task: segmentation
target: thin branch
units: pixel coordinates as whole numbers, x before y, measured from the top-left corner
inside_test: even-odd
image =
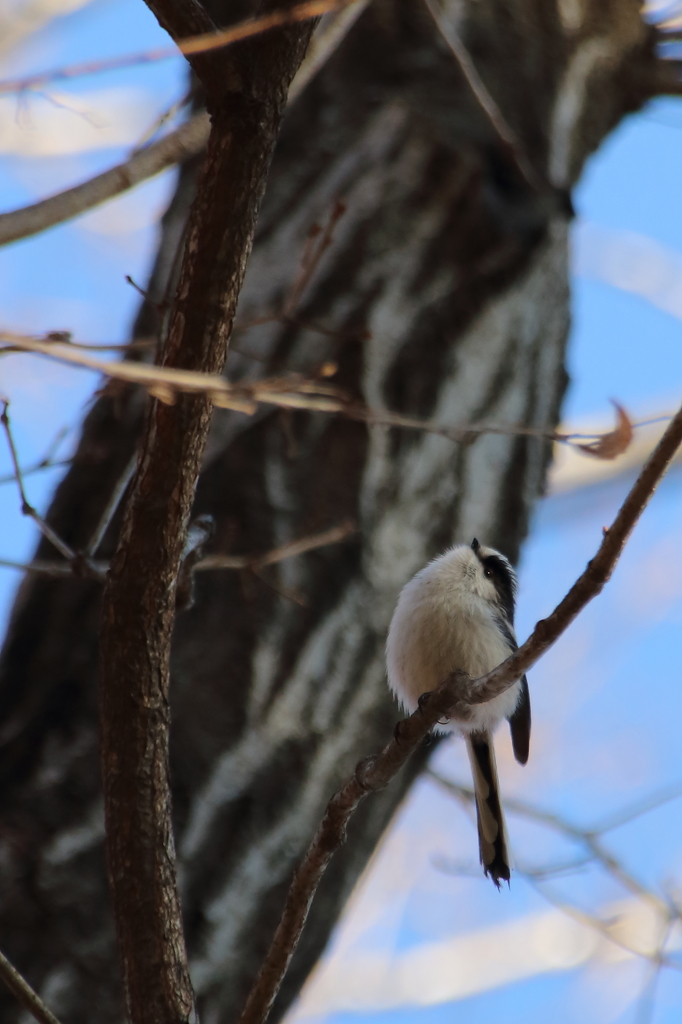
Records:
[[[27,467],[22,467],[21,472],[23,478],[36,473],[55,468],[62,468],[71,464],[72,459],[63,459],[55,460],[54,456],[61,442],[68,432],[69,428],[63,428],[50,446],[48,450],[41,459]],[[16,477],[14,473],[10,473],[0,477],[0,486],[16,482]]]
[[[668,916],[668,903],[649,889],[627,871],[616,857],[604,848],[593,831],[573,825],[560,816],[536,807],[528,802],[515,798],[504,798],[504,806],[506,810],[542,824],[583,845],[590,857],[632,894],[656,904],[658,911]],[[474,801],[474,792],[471,788],[454,783],[431,769],[427,769],[426,775],[456,798],[466,800],[468,804]]]
[[[172,120],[191,103],[194,97],[194,90],[190,89],[181,97],[164,110],[160,115],[159,114],[138,139],[133,151],[133,155],[149,145],[157,134]]]
[[[41,1024],[60,1024],[59,1020],[46,1006],[39,996],[5,956],[0,951],[0,978],[22,1006]]]
[[[598,836],[621,827],[651,811],[682,797],[682,784],[677,784],[632,805],[614,814],[589,830],[592,835]]]
[[[256,18],[249,18],[226,29],[198,34],[184,39],[178,39],[175,45],[104,60],[84,62],[20,78],[0,81],[0,95],[42,89],[47,83],[69,80],[79,77],[157,62],[183,55],[187,57],[214,51],[282,26],[291,25],[316,18],[323,14],[349,6],[358,0],[307,0],[288,9],[280,9]]]
[[[112,519],[131,480],[137,464],[137,452],[130,459],[125,467],[114,488],[90,539],[83,552],[84,556],[89,559],[96,554]]]
[[[517,862],[514,869],[517,875],[527,881],[544,900],[567,916],[593,931],[620,949],[653,965],[670,968],[678,971],[682,970],[682,965],[673,959],[661,956],[659,952],[648,953],[629,944],[615,933],[610,923],[574,904],[559,897],[546,886],[546,880],[549,875],[555,877],[559,872],[586,866],[592,860],[582,860],[560,865],[558,869],[530,868]],[[447,861],[439,860],[437,865],[440,870],[457,877],[482,878],[481,870],[467,869]]]
[[[662,931],[656,954],[653,958],[650,976],[643,987],[635,1012],[634,1024],[651,1024],[654,1016],[656,997],[662,968],[670,965],[664,955],[664,951],[670,937],[674,922],[670,920]]]
[[[326,531],[296,540],[258,556],[235,556],[215,554],[207,556],[197,563],[195,571],[223,569],[239,570],[250,569],[257,572],[266,567],[310,551],[342,542],[358,530],[354,523],[348,521]]]
[[[237,556],[214,554],[201,559],[192,567],[192,571],[229,570],[237,571],[250,570],[258,574],[264,568],[311,551],[340,543],[358,531],[356,525],[349,520],[339,525],[319,533],[304,537],[259,555]],[[76,576],[74,564],[67,561],[62,562],[36,561],[25,563],[0,559],[0,567],[52,577],[62,577]],[[197,546],[206,542],[207,534],[205,530],[193,537],[188,535],[190,543],[183,550],[183,560],[194,550],[193,543]],[[110,567],[107,562],[90,560],[90,565],[98,572],[97,579],[102,583]]]
[[[536,170],[526,155],[518,137],[506,120],[499,107],[484,83],[470,55],[456,31],[445,27],[436,6],[435,0],[424,0],[425,5],[431,16],[440,34],[455,58],[473,94],[497,135],[523,177],[533,190],[540,192],[550,191],[550,186]]]
[[[286,587],[277,582],[270,580],[261,570],[253,570],[255,577],[266,587],[285,599],[303,608],[309,608],[308,603],[304,596],[297,590]]]
[[[325,20],[313,36],[305,57],[293,81],[289,91],[289,104],[295,101],[336,50],[360,16],[369,4],[370,0],[350,0],[349,4],[329,13],[329,20]]]
[[[474,681],[456,671],[432,693],[423,695],[414,714],[398,723],[393,740],[379,753],[360,762],[351,778],[331,799],[317,831],[302,862],[294,875],[273,941],[250,993],[239,1024],[262,1024],[266,1020],[303,930],[310,905],[332,855],[345,840],[347,823],[361,801],[370,793],[384,789],[433,726],[444,716],[468,720],[472,705],[483,703],[501,694],[539,659],[569,626],[578,614],[601,590],[610,577],[630,533],[682,442],[682,407],[670,424],[622,505],[610,529],[606,530],[598,552],[566,596],[548,618],[540,621],[527,641],[508,659],[492,672]]]
[[[10,453],[15,478],[19,492],[21,504],[21,513],[34,521],[40,531],[53,546],[69,561],[75,560],[76,554],[56,533],[28,501],[24,487],[21,469],[19,463],[15,444],[8,415],[9,401],[2,397],[3,410],[0,416],[0,423],[4,430]]]
[[[305,248],[300,269],[289,295],[283,307],[281,314],[283,318],[290,317],[296,310],[303,294],[317,268],[324,253],[332,242],[334,228],[346,210],[346,205],[342,201],[337,200],[331,212],[326,225],[322,229],[316,223],[311,230],[308,237],[308,243]]]
[[[346,204],[338,198],[333,205],[324,228],[317,223],[312,224],[305,242],[297,273],[288,295],[278,309],[260,315],[250,320],[236,323],[234,329],[244,332],[258,326],[276,323],[297,326],[337,338],[343,334],[317,325],[305,323],[294,316],[303,294],[318,267],[324,253],[332,242],[334,229],[346,210]]]
[[[650,963],[655,963],[678,971],[682,970],[682,965],[673,959],[652,954],[632,946],[615,934],[609,923],[573,904],[564,900],[547,888],[547,886],[527,872],[520,870],[519,872],[547,902],[579,923],[595,931],[604,938],[629,954]]]
[[[0,215],[0,246],[35,234],[71,219],[124,192],[168,168],[196,156],[205,149],[210,129],[210,119],[203,111],[161,139],[135,150],[125,162],[82,183],[31,205]],[[329,24],[316,34],[289,90],[288,103],[294,102],[333,53],[367,5],[370,0],[356,0],[333,14]],[[156,122],[155,131],[180,106],[176,104]]]
[[[0,215],[0,245],[5,245],[16,240],[30,236],[77,216],[168,168],[199,153],[205,148],[210,128],[209,117],[205,112],[197,115],[165,137],[132,154],[127,161],[74,187],[29,206]]]
[[[0,558],[0,568],[7,569],[15,569],[19,572],[32,572],[36,575],[46,575],[46,577],[73,577],[76,573],[72,562],[47,562],[43,561],[27,562],[13,562],[6,558]]]
[[[568,434],[536,427],[485,422],[448,426],[386,411],[378,412],[350,402],[338,388],[292,373],[285,377],[267,378],[251,383],[231,384],[223,376],[148,364],[95,359],[84,352],[84,347],[48,335],[42,340],[7,332],[0,332],[0,341],[8,345],[1,352],[31,352],[146,388],[149,394],[168,404],[173,404],[179,393],[205,394],[215,406],[253,415],[259,404],[336,414],[377,427],[393,427],[417,430],[443,437],[453,442],[466,442],[484,434],[536,437],[574,446],[587,455],[610,460],[625,451],[638,424],[632,424],[618,405],[619,422],[615,430],[602,434]],[[589,438],[597,438],[592,444],[578,443]]]

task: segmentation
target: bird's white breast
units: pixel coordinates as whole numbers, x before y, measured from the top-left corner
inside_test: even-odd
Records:
[[[511,649],[495,620],[494,611],[486,600],[470,590],[458,567],[449,565],[445,557],[428,566],[406,585],[401,594],[389,630],[386,655],[389,684],[403,706],[410,712],[415,711],[420,694],[438,687],[453,670],[462,670],[474,679],[492,670],[509,656]],[[500,721],[512,714],[518,701],[520,687],[518,682],[501,695],[477,708],[472,719],[466,722],[443,726],[445,731],[465,732],[494,729]]]

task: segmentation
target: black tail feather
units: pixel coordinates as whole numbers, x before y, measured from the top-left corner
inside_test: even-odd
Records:
[[[467,743],[474,780],[479,841],[480,860],[486,875],[490,877],[499,890],[501,880],[510,881],[511,864],[504,817],[499,797],[499,789],[492,737],[488,732],[470,733]]]

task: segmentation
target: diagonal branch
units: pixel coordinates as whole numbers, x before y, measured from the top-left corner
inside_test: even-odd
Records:
[[[245,555],[213,554],[199,559],[192,567],[192,572],[220,570],[232,570],[237,571],[248,570],[258,573],[263,569],[289,559],[324,547],[341,543],[357,532],[357,527],[353,522],[347,521],[317,534],[308,535],[261,554]],[[70,562],[35,560],[30,563],[21,563],[9,560],[0,559],[0,566],[50,577],[64,577],[75,576],[74,567]],[[103,581],[110,566],[106,562],[93,561],[89,563],[99,572],[97,579]],[[183,559],[194,549],[185,545],[183,552]],[[199,547],[199,542],[205,543],[206,537],[198,537],[195,547]],[[111,506],[114,502],[117,488],[112,495]]]
[[[70,80],[74,78],[155,62],[179,56],[178,51],[193,63],[196,55],[210,55],[215,51],[263,34],[275,28],[293,26],[354,3],[358,0],[304,0],[304,2],[285,8],[274,10],[255,18],[249,18],[226,29],[213,30],[208,27],[213,21],[206,22],[206,31],[197,35],[191,34],[186,38],[176,37],[174,46],[103,60],[80,63],[16,79],[0,80],[0,95],[39,90],[50,82]],[[213,92],[220,93],[225,86],[240,90],[239,77],[227,75],[224,64],[217,62]],[[159,15],[174,20],[180,16],[169,14],[164,3],[164,13]]]
[[[268,1015],[300,938],[313,897],[333,854],[344,843],[347,824],[357,807],[368,794],[382,789],[389,783],[433,726],[443,717],[467,718],[472,704],[484,703],[505,691],[540,658],[568,627],[579,613],[601,590],[610,577],[631,532],[682,442],[682,407],[670,424],[622,505],[610,529],[606,530],[599,550],[567,595],[548,618],[537,623],[534,631],[518,651],[492,672],[477,680],[472,680],[457,671],[432,692],[421,696],[419,710],[396,725],[394,737],[381,752],[362,761],[349,781],[331,798],[324,816],[304,858],[293,878],[273,941],[246,1003],[239,1024],[263,1024]]]
[[[97,524],[84,550],[84,554],[86,558],[94,557],[118,508],[134,472],[137,462],[137,452],[131,458],[117,481]]]
[[[651,901],[661,913],[668,914],[668,904],[659,896],[642,884],[638,879],[625,869],[618,859],[606,849],[594,832],[574,825],[554,813],[540,809],[525,801],[512,797],[504,799],[504,807],[511,812],[537,822],[583,845],[591,859],[595,861],[627,890],[637,897]],[[427,769],[427,775],[450,794],[471,803],[475,797],[473,789],[453,782],[432,769]]]
[[[26,207],[0,214],[0,246],[34,234],[73,218],[122,193],[174,165],[196,156],[205,149],[209,134],[210,122],[208,114],[201,112],[161,139],[133,152],[127,161],[80,184]],[[336,49],[367,5],[370,0],[356,0],[330,16],[330,21],[315,36],[310,48],[295,77],[289,90],[288,103],[294,102]]]
[[[215,36],[220,30],[200,0],[147,0],[147,5],[156,17],[160,25],[176,42],[184,38],[194,37]],[[196,75],[206,88],[219,89],[221,73],[228,81],[233,71],[229,56],[225,67],[225,61],[216,61],[212,53],[199,52],[184,54]]]
[[[71,548],[56,532],[28,501],[23,482],[23,478],[8,414],[9,403],[8,399],[0,397],[2,408],[0,415],[0,422],[5,434],[10,454],[13,470],[13,475],[16,482],[20,498],[20,509],[22,514],[32,519],[41,533],[62,556],[66,561],[68,572],[77,575],[86,575],[99,581],[103,578],[100,570],[86,557],[82,556]]]
[[[60,1024],[59,1020],[47,1007],[39,996],[5,956],[0,951],[0,979],[12,993],[20,1004],[41,1024]]]
[[[256,571],[296,556],[330,545],[338,544],[355,533],[358,527],[349,521],[328,530],[292,541],[261,555],[247,556],[234,556],[217,554],[207,556],[200,560],[195,567],[195,571],[226,569],[240,570],[249,569]]]
[[[550,185],[537,171],[526,154],[518,137],[509,124],[481,77],[469,53],[456,31],[446,28],[436,6],[436,0],[423,0],[441,36],[453,55],[472,92],[503,146],[530,187],[537,192],[549,191]]]
[[[0,214],[0,246],[30,236],[77,216],[150,178],[171,166],[198,154],[205,148],[210,128],[208,115],[202,112],[165,137],[136,152],[125,162],[74,187],[23,208]]]

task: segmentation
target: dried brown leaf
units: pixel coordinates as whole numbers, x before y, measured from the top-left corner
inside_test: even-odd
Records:
[[[625,452],[632,442],[633,434],[633,426],[628,414],[618,402],[612,400],[617,416],[617,424],[614,430],[601,436],[597,440],[584,444],[577,444],[576,447],[587,454],[603,460],[612,460]]]

